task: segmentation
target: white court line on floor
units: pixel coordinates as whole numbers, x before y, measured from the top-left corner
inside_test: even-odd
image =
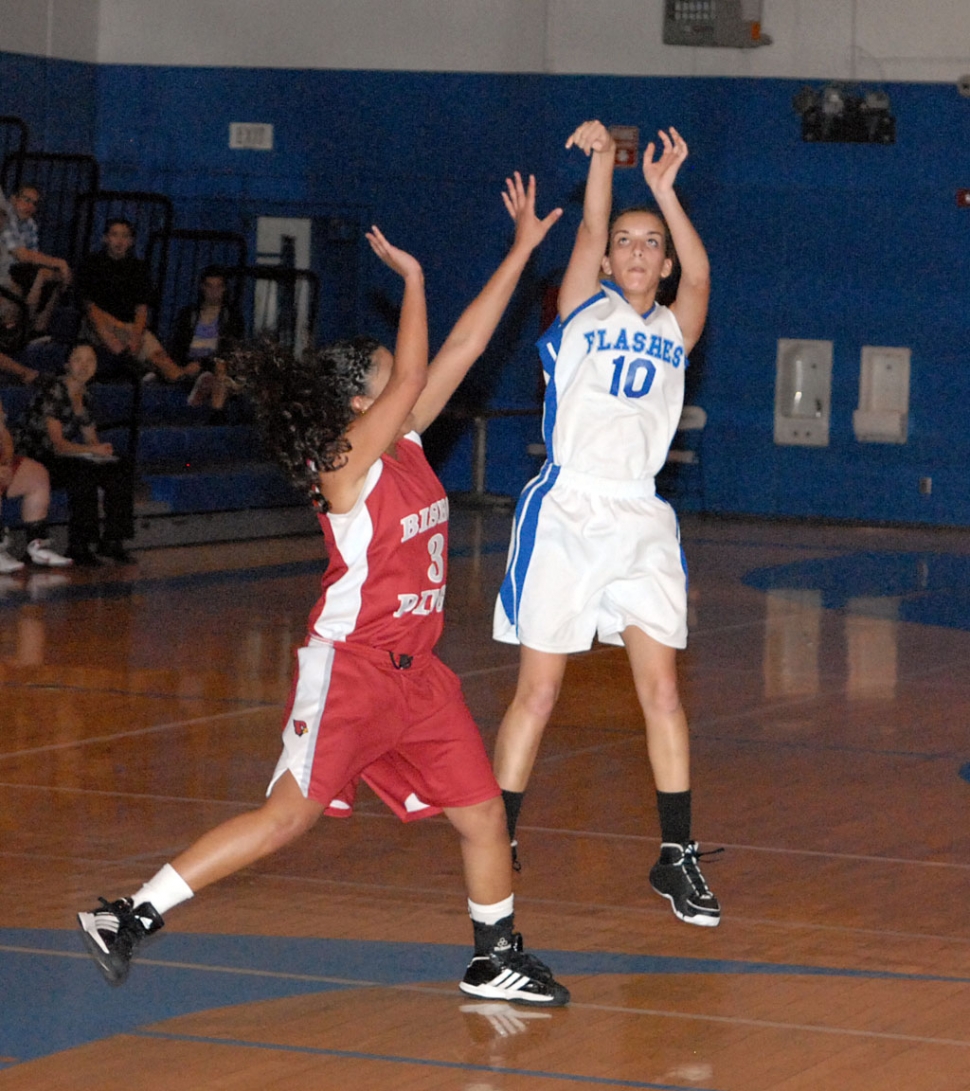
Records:
[[[705,842],[731,850],[787,856],[813,857],[818,859],[970,871],[970,863],[939,861],[807,849],[784,846],[771,846],[727,842],[709,836]],[[174,796],[80,788],[71,786],[51,786],[0,781],[0,789],[58,793],[205,806],[218,805],[237,807],[253,807],[253,800],[232,800]],[[520,832],[579,839],[655,844],[656,836],[584,829],[577,830],[560,827],[540,827],[520,824]],[[371,811],[355,807],[355,818],[399,822],[393,813],[379,809]],[[445,819],[438,818],[439,824],[445,824]],[[11,855],[0,851],[0,857]]]
[[[247,879],[270,883],[297,884],[303,887],[320,888],[334,894],[388,896],[411,896],[439,900],[444,892],[460,898],[464,889],[459,882],[453,892],[434,887],[403,886],[389,882],[364,882],[312,876],[305,873],[289,874],[261,866],[247,869]],[[970,937],[932,933],[916,933],[897,930],[829,925],[815,921],[783,920],[745,916],[731,913],[732,923],[789,932],[796,931],[875,937],[885,940],[940,943],[965,947],[970,946]],[[547,906],[567,912],[585,915],[606,910],[619,915],[641,918],[670,918],[666,903],[636,905],[543,898],[532,894],[522,894],[522,905]],[[161,849],[110,861],[84,856],[62,856],[57,854],[0,852],[0,859],[42,861],[55,864],[61,861],[127,872],[135,862],[146,860],[171,860],[179,848]],[[371,814],[364,817],[399,821],[393,815]]]
[[[179,720],[132,730],[84,738],[14,751],[0,754],[0,761],[103,743],[191,727],[258,713],[262,714],[276,707],[283,708],[283,701],[278,706],[268,705],[254,706],[187,720]]]
[[[60,793],[69,795],[92,796],[123,799],[133,801],[140,800],[161,803],[172,803],[208,806],[219,805],[238,807],[250,807],[254,805],[252,799],[238,800],[217,799],[119,791],[115,790],[82,788],[70,786],[34,784],[0,781],[0,789]],[[359,809],[355,807],[355,815],[359,813]]]

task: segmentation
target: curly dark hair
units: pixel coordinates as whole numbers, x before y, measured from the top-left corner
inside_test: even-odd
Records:
[[[266,340],[241,347],[233,356],[234,365],[245,378],[264,445],[298,487],[305,489],[319,511],[329,509],[319,487],[318,473],[340,468],[350,448],[345,432],[356,415],[351,403],[353,397],[366,394],[380,342],[363,336],[308,350],[300,358],[280,343]]]

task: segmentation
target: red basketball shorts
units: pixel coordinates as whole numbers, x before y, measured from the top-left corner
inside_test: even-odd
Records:
[[[443,808],[472,806],[500,795],[479,731],[464,701],[458,677],[431,653],[408,658],[351,644],[311,641],[297,652],[298,665],[283,728],[283,750],[267,793],[285,771],[290,771],[306,797],[325,804],[328,815],[347,816],[352,810],[358,778],[362,778],[404,822],[440,813]]]

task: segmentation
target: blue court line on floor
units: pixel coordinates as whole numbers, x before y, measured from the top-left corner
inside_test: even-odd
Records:
[[[0,1055],[24,1061],[199,1011],[345,989],[459,980],[470,952],[465,946],[278,937],[168,933],[145,945],[124,987],[109,988],[83,949],[76,931],[13,928],[0,931]],[[536,951],[568,985],[569,976],[649,974],[777,975],[968,984],[970,977],[905,973],[820,966],[626,954],[614,952]]]
[[[379,1054],[304,1046],[280,1045],[270,1042],[256,1042],[244,1040],[215,1038],[204,1036],[173,1034],[151,1031],[139,1031],[133,1036],[147,1038],[303,1054],[307,1055],[411,1065],[456,1070],[464,1072],[494,1074],[499,1072],[503,1075],[581,1083],[594,1086],[646,1089],[650,1091],[714,1091],[695,1084],[686,1085],[649,1082],[548,1071],[445,1061],[401,1055]]]

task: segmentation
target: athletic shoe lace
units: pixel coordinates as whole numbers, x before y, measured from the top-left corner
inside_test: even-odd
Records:
[[[528,976],[533,979],[547,984],[553,981],[552,971],[537,957],[523,950],[521,933],[514,933],[513,938],[513,950],[502,960],[510,969]]]
[[[712,898],[713,896],[700,869],[698,859],[702,857],[715,856],[725,852],[723,847],[699,853],[696,843],[691,843],[685,848],[682,867],[697,896]]]

